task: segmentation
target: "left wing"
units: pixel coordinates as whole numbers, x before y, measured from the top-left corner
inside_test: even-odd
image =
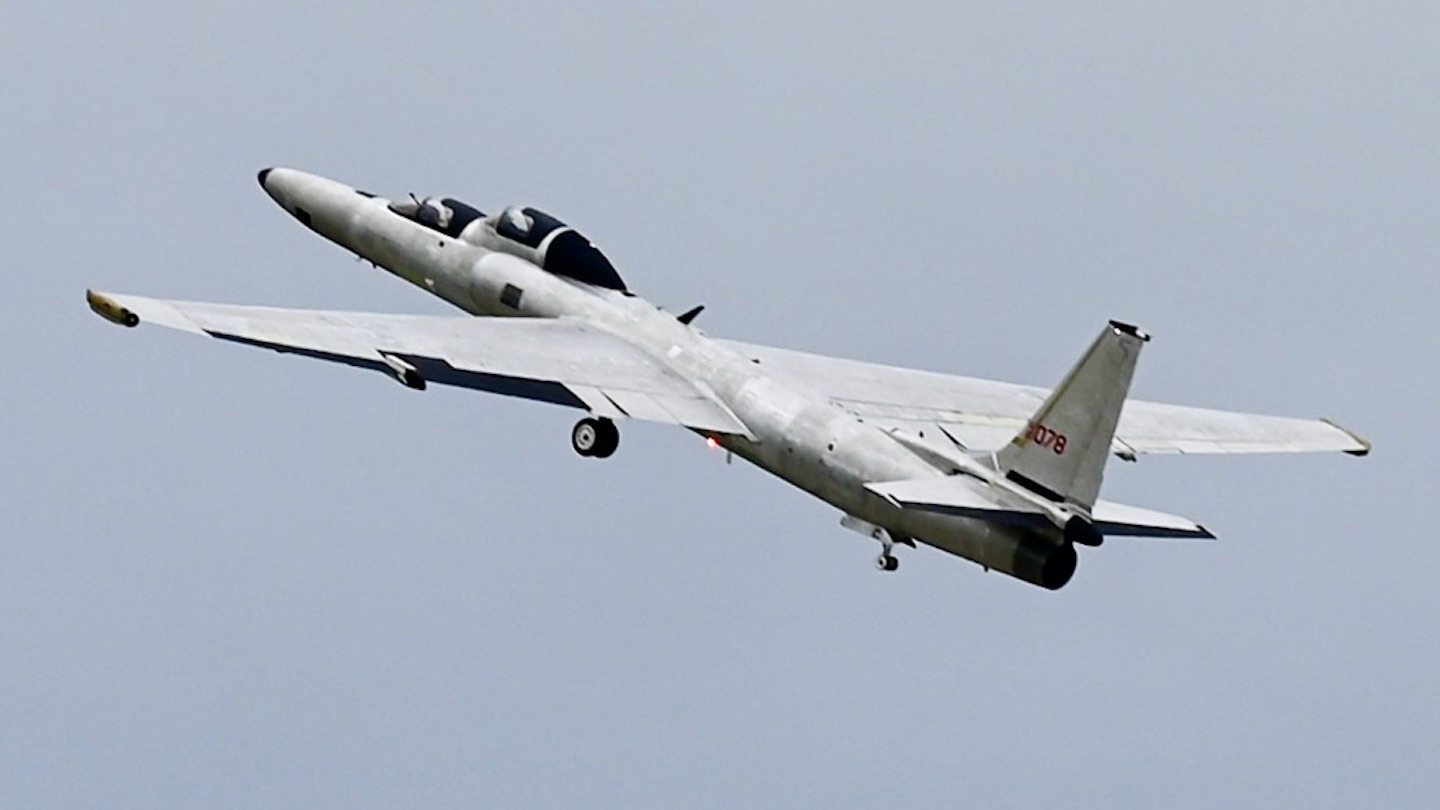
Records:
[[[863,362],[739,342],[722,341],[772,372],[787,376],[868,422],[930,440],[938,430],[969,451],[988,452],[1000,449],[1015,437],[1050,394],[1041,388]],[[1110,451],[1127,459],[1143,453],[1263,453],[1336,451],[1365,456],[1371,448],[1368,442],[1332,422],[1222,411],[1133,400],[1126,400]]]
[[[397,315],[283,309],[162,300],[88,291],[90,307],[107,319],[130,326],[145,322],[238,343],[379,371],[394,376],[410,387],[423,388],[428,383],[457,386],[585,409],[603,417],[626,417],[681,425],[698,430],[750,436],[748,429],[729,409],[642,350],[614,334],[577,321]]]

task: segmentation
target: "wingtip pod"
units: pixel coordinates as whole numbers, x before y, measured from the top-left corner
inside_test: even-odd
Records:
[[[109,321],[127,327],[136,327],[140,321],[139,317],[132,311],[122,306],[118,302],[102,293],[87,289],[86,298],[89,307],[97,314]]]
[[[1371,452],[1372,446],[1371,442],[1339,424],[1327,418],[1321,418],[1321,421],[1342,432],[1355,442],[1356,446],[1350,449],[1346,449],[1342,451],[1346,454],[1357,457],[1365,457]]]

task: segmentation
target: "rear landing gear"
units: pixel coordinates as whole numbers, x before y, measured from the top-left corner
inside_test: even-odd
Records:
[[[603,418],[588,417],[579,421],[572,430],[571,439],[573,449],[580,455],[586,457],[606,458],[613,454],[618,446],[619,440],[618,430],[613,421]]]
[[[877,568],[883,571],[892,572],[898,569],[899,561],[893,554],[894,540],[888,530],[877,527],[871,536],[882,544],[882,551],[876,559]]]
[[[893,548],[897,543],[914,547],[914,540],[902,535],[893,535],[889,530],[848,514],[843,517],[840,524],[844,527],[865,535],[881,543],[882,551],[875,561],[878,569],[883,571],[892,572],[898,569],[899,561],[893,554]]]

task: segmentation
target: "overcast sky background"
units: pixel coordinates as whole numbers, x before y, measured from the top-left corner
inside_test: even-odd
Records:
[[[1434,806],[1440,802],[1435,427],[1440,247],[1440,8],[1433,3],[991,4],[599,4],[501,3],[341,4],[151,2],[140,4],[8,3],[0,12],[0,257],[0,808],[301,807]],[[1153,332],[1132,392],[1146,399],[1336,419],[1376,442],[1373,457],[1150,458],[1110,468],[1106,497],[1195,517],[1221,536],[1218,543],[1117,540],[1084,552],[1074,581],[1052,594],[931,549],[907,550],[896,575],[874,571],[875,544],[840,528],[835,510],[670,428],[628,424],[614,459],[580,460],[567,444],[575,412],[459,390],[410,391],[375,375],[152,329],[119,330],[88,313],[84,288],[241,303],[431,313],[443,305],[300,228],[255,185],[257,169],[299,167],[386,195],[447,193],[487,210],[522,201],[566,218],[608,252],[633,290],[676,310],[704,302],[710,334],[1018,382],[1054,384],[1109,317],[1133,320]]]

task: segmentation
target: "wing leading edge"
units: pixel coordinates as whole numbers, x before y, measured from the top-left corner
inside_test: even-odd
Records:
[[[730,410],[632,344],[608,332],[576,321],[396,315],[254,307],[153,299],[136,296],[87,292],[92,309],[108,319],[129,326],[144,322],[241,344],[379,371],[417,389],[428,383],[456,386],[588,410],[600,416],[677,424],[698,430],[749,436],[749,431]]]

